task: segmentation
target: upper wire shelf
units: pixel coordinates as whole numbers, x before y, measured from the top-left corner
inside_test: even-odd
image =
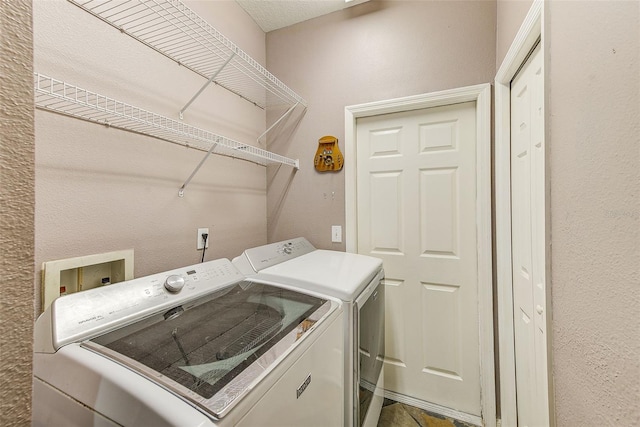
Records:
[[[111,98],[38,73],[34,73],[35,104],[39,108],[50,110],[105,125],[148,135],[188,147],[245,160],[265,166],[269,164],[284,164],[298,168],[300,162],[247,144],[238,142],[216,134]],[[195,173],[195,171],[182,188],[188,183]]]
[[[257,62],[209,24],[202,18],[178,0],[68,0],[139,41],[200,75],[206,79],[219,85],[264,109],[270,107],[291,107],[295,105],[306,106],[306,101],[280,81]],[[182,113],[194,99],[181,110]]]

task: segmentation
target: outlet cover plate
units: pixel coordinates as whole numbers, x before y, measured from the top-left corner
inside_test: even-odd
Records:
[[[198,228],[197,231],[197,250],[201,250],[205,247],[204,240],[202,237],[202,234],[205,233],[209,235],[206,242],[206,248],[208,248],[211,237],[209,233],[209,229],[207,228]]]

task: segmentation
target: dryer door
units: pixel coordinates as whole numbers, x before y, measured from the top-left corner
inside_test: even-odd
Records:
[[[372,423],[377,424],[382,403],[383,391],[382,374],[385,345],[385,289],[382,279],[383,273],[380,273],[365,290],[356,301],[357,311],[356,329],[357,333],[357,354],[355,360],[357,360],[357,380],[355,386],[356,397],[355,402],[359,402],[358,417],[354,425],[359,426]]]

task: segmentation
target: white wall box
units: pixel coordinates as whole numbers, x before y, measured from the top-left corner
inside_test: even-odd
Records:
[[[42,268],[42,308],[43,312],[58,296],[133,279],[134,263],[134,249],[123,250],[59,260],[44,262]]]
[[[298,107],[306,108],[306,101],[265,69],[257,62],[180,1],[176,0],[136,0],[118,1],[69,0],[69,1],[114,27],[204,78],[204,84],[179,111],[180,119],[193,102],[209,84],[215,83],[262,109],[274,108],[286,110],[271,126],[257,138],[257,142]],[[264,165],[271,163],[283,164],[299,168],[299,162],[183,123],[49,77],[35,73],[36,106],[91,121],[148,135],[205,151],[205,157],[180,189],[180,194],[211,153],[226,155]]]

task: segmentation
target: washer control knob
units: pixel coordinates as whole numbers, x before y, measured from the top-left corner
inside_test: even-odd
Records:
[[[284,253],[287,254],[291,254],[293,250],[292,249],[290,246],[285,246],[283,249]]]
[[[182,276],[178,275],[170,275],[165,281],[164,286],[166,290],[172,293],[176,293],[183,289],[185,284],[185,280]]]

